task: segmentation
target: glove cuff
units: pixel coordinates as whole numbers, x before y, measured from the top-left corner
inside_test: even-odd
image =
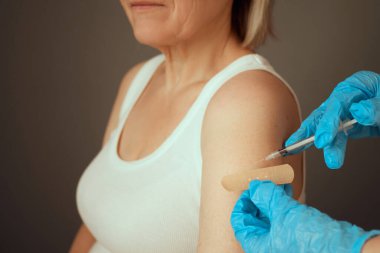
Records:
[[[357,239],[354,244],[351,252],[354,253],[360,253],[364,245],[367,240],[378,235],[380,235],[380,230],[372,230],[367,232],[366,232],[359,237]]]

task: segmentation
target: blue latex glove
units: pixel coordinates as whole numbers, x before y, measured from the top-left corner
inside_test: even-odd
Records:
[[[269,181],[261,181],[253,180],[250,184],[250,189],[243,192],[236,204],[231,215],[231,222],[236,237],[241,244],[246,253],[255,253],[266,252],[279,253],[306,252],[310,253],[317,252],[332,253],[355,252],[359,253],[366,240],[376,235],[380,234],[380,230],[375,230],[367,232],[360,228],[347,222],[333,220],[333,219],[314,208],[301,204],[286,194],[283,188],[276,185]]]
[[[315,147],[324,149],[324,155],[327,166],[332,169],[340,168],[343,164],[348,136],[354,138],[360,138],[380,135],[380,75],[376,73],[368,71],[360,71],[338,84],[326,101],[324,102],[303,121],[300,128],[285,142],[285,147],[315,134]],[[338,133],[338,128],[341,122],[354,118],[359,122],[355,126],[346,133],[342,132]],[[300,152],[306,148],[297,151]]]

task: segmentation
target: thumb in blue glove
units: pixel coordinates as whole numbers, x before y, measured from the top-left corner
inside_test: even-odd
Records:
[[[367,232],[358,227],[347,222],[337,221],[322,213],[316,209],[299,203],[286,194],[283,188],[279,187],[269,181],[259,181],[255,180],[250,183],[250,189],[244,192],[240,197],[235,206],[231,215],[231,223],[237,239],[246,253],[277,252],[286,252],[290,253],[295,252],[324,252],[326,253],[355,252],[359,253],[366,240],[376,235],[380,234],[378,230]]]

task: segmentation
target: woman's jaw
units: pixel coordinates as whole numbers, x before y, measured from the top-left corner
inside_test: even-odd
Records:
[[[230,23],[230,14],[232,6],[232,0],[137,0],[120,0],[129,20],[136,38],[141,43],[156,48],[177,45],[181,43],[196,39],[203,34],[213,34],[215,29],[221,29],[221,23],[225,24],[227,19]],[[230,29],[230,27],[223,27],[223,29]]]

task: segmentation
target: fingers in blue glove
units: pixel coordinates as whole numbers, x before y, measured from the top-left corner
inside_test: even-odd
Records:
[[[324,148],[324,156],[326,164],[330,169],[338,169],[343,165],[344,161],[346,148],[348,137],[344,132],[339,132],[333,142],[331,144]]]
[[[338,84],[326,102],[326,110],[317,127],[315,135],[315,146],[318,148],[324,148],[332,143],[338,131],[341,120],[347,120],[349,117],[349,109],[352,103],[368,98],[369,93],[373,93],[373,91],[365,85],[368,80],[370,72],[361,71],[347,78],[342,82]]]
[[[343,109],[340,101],[332,97],[328,102],[325,113],[324,114],[319,122],[315,135],[315,146],[318,148],[323,148],[331,144],[335,137],[338,131],[339,126],[341,121],[341,116]]]
[[[230,219],[232,227],[235,233],[236,238],[241,242],[246,240],[248,236],[252,236],[253,234],[256,236],[262,235],[268,233],[270,227],[270,223],[268,219],[263,217],[260,212],[251,200],[249,190],[245,190],[241,195],[236,203],[234,208],[231,214],[231,219]]]
[[[246,225],[243,223],[247,221],[252,222],[251,217],[246,215],[248,214],[256,217],[265,215],[263,216],[269,217],[269,212],[273,203],[272,199],[276,196],[276,197],[283,196],[288,196],[282,187],[277,186],[270,181],[252,180],[249,185],[249,189],[243,192],[240,197],[236,203],[232,213],[231,219],[246,218],[241,221],[233,222],[236,228]]]
[[[358,121],[359,124],[367,126],[380,125],[380,97],[376,97],[374,98],[360,101],[359,103],[353,103],[350,108],[350,112],[354,118]]]
[[[350,105],[363,99],[374,98],[367,102],[362,102],[363,107],[353,106],[351,110],[352,115],[356,113],[359,122],[365,122],[368,118],[368,112],[377,112],[376,116],[370,116],[369,118],[375,118],[378,127],[380,124],[379,86],[380,80],[380,75],[369,71],[360,71],[347,78],[342,82],[338,84],[330,96],[320,107],[313,111],[307,119],[302,123],[300,128],[286,141],[285,146],[288,146],[313,135],[316,137],[315,144],[316,148],[324,148],[330,145],[334,140],[340,124],[340,120],[344,120],[352,118],[349,112]],[[380,130],[361,128],[362,134],[353,134],[359,138],[367,136],[364,134],[376,135],[380,135]],[[294,153],[302,151],[306,148],[303,148]],[[371,123],[375,122],[372,119]]]
[[[279,217],[275,214],[282,212],[283,207],[287,206],[287,203],[293,200],[292,198],[288,196],[283,187],[278,186],[270,181],[260,181],[255,180],[251,181],[249,191],[251,200],[264,216],[268,217],[271,221],[277,217]]]

